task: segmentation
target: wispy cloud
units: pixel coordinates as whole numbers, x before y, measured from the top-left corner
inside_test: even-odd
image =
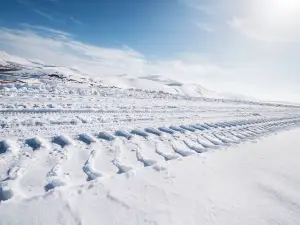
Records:
[[[0,28],[0,48],[17,55],[28,58],[37,58],[50,64],[69,66],[78,68],[85,72],[95,76],[106,75],[115,75],[127,73],[129,74],[138,75],[142,74],[142,68],[144,64],[144,56],[134,50],[124,49],[116,49],[99,47],[83,43],[74,39],[63,31],[58,31],[54,29],[37,26],[26,25],[26,29],[14,29]]]
[[[20,25],[25,28],[27,29],[34,30],[39,32],[43,32],[58,36],[61,38],[66,38],[72,36],[71,34],[60,30],[55,29],[42,26],[32,25],[31,25],[27,23],[21,23]]]
[[[54,21],[54,18],[49,14],[43,12],[37,9],[32,10],[41,16],[47,18],[49,20]]]
[[[274,25],[267,24],[262,21],[251,18],[241,17],[234,17],[228,21],[228,25],[234,30],[246,37],[259,41],[273,43],[281,43],[296,42],[300,42],[300,31],[298,27],[281,26],[274,21]]]
[[[208,15],[215,15],[216,13],[214,9],[213,8],[206,5],[191,5],[191,6],[200,11]]]
[[[83,22],[79,21],[81,20],[76,19],[73,17],[69,17],[71,21],[75,23],[75,24],[82,25],[83,25]]]
[[[211,63],[205,63],[196,60],[192,62],[184,59],[168,59],[151,61],[144,55],[125,45],[120,48],[108,48],[91,45],[75,40],[73,36],[67,33],[50,28],[39,26],[34,26],[27,24],[23,24],[24,29],[14,29],[0,28],[0,48],[11,53],[27,58],[37,58],[45,62],[53,64],[74,67],[94,76],[128,74],[132,76],[145,76],[151,74],[159,74],[165,77],[185,81],[193,81],[201,79],[203,77],[215,74],[224,74],[226,70]]]
[[[213,4],[212,3],[211,1],[203,1],[185,0],[179,0],[177,1],[191,8],[198,10],[203,13],[207,15],[211,16],[216,14],[216,4]],[[213,5],[214,5],[214,7],[212,6]]]
[[[198,28],[203,30],[207,32],[214,32],[215,30],[215,29],[211,24],[207,23],[199,22],[197,22],[195,23]]]

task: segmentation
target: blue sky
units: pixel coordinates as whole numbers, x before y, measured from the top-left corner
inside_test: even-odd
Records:
[[[153,0],[149,1],[143,0],[131,0],[127,1],[121,0],[94,0],[78,1],[68,0],[5,0],[7,3],[0,9],[1,17],[1,26],[18,27],[21,23],[25,23],[54,28],[74,34],[79,40],[93,44],[108,47],[117,47],[123,44],[134,47],[137,51],[145,52],[146,54],[166,56],[177,52],[186,51],[204,50],[206,46],[197,44],[202,40],[206,40],[208,34],[197,29],[197,21],[203,19],[206,15],[198,15],[199,11],[192,8],[183,3],[173,0]]]
[[[300,81],[298,60],[300,47],[300,3],[296,0],[183,0],[105,0],[3,0],[0,10],[0,50],[23,57],[39,59],[48,63],[59,64],[85,69],[94,76],[128,74],[132,76],[141,76],[156,74],[186,82],[196,82],[214,90],[222,92],[234,92],[259,98],[265,99],[293,101],[300,101]]]

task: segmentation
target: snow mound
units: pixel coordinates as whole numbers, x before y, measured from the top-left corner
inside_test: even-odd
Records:
[[[170,134],[174,134],[174,131],[168,128],[164,127],[159,127],[158,130],[159,130],[166,133]]]
[[[145,132],[139,129],[135,129],[131,131],[131,133],[136,135],[144,137],[148,137],[149,135]]]
[[[205,150],[203,147],[196,143],[192,141],[188,140],[184,140],[184,142],[187,146],[189,148],[192,150],[196,151],[198,153],[203,153]]]
[[[122,130],[119,130],[115,132],[116,137],[117,136],[121,136],[124,137],[129,140],[130,139],[132,138],[132,135],[126,131]]]
[[[174,130],[175,131],[184,132],[184,129],[180,127],[172,125],[171,127],[170,125],[170,129]]]
[[[62,148],[66,146],[74,145],[74,141],[71,139],[72,138],[66,135],[60,135],[53,138],[53,143],[55,143],[61,146]]]
[[[0,202],[3,201],[4,201],[8,200],[12,198],[14,194],[12,190],[9,188],[7,184],[0,184]]]
[[[47,192],[56,188],[59,187],[65,186],[65,183],[62,181],[58,179],[54,179],[51,181],[44,187],[46,192]]]
[[[180,127],[184,129],[189,131],[194,132],[197,130],[189,126],[185,125],[181,125]]]
[[[16,143],[14,141],[10,140],[4,140],[0,142],[0,154],[1,154],[10,153],[8,152],[15,154],[17,151]]]
[[[115,139],[115,137],[110,134],[109,133],[104,131],[105,132],[101,132],[98,134],[98,138],[105,139],[103,140],[111,141]]]
[[[37,150],[41,148],[42,147],[46,147],[47,149],[48,145],[47,146],[46,141],[42,138],[37,136],[37,137],[30,139],[28,139],[24,142],[28,145],[34,150]]]
[[[145,128],[145,131],[149,133],[154,134],[158,136],[161,136],[162,134],[163,133],[158,130],[154,128],[150,127],[151,128]]]
[[[83,141],[84,143],[89,144],[97,142],[97,141],[92,135],[85,133],[79,135],[79,140]]]

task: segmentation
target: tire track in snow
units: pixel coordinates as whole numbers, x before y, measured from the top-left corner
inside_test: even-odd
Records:
[[[36,181],[38,176],[36,172],[42,172],[39,170],[33,170],[35,173],[31,173],[32,169],[38,165],[42,161],[45,159],[48,152],[48,144],[42,139],[37,137],[30,140],[30,145],[27,140],[25,141],[22,150],[19,154],[15,156],[17,159],[13,165],[9,169],[7,172],[7,178],[1,183],[5,183],[11,190],[14,195],[18,195],[24,197],[32,196],[42,192],[35,190],[43,187],[43,183],[38,183],[36,186]],[[31,182],[26,182],[26,178],[29,176],[34,179],[30,179]],[[44,174],[41,179],[44,180],[45,176]],[[45,168],[44,166],[40,167],[41,170]],[[33,143],[35,144],[35,148],[33,148]]]
[[[97,141],[87,144],[88,141],[79,140],[75,147],[74,140],[65,136],[57,136],[53,138],[53,143],[49,151],[40,147],[34,151],[33,150],[38,143],[31,144],[32,153],[26,156],[26,149],[23,145],[22,152],[16,160],[18,166],[9,168],[8,175],[9,179],[1,181],[4,182],[8,181],[13,191],[22,195],[23,197],[41,194],[43,187],[46,191],[62,185],[78,185],[99,177],[112,176],[119,173],[125,173],[133,169],[145,166],[150,166],[168,160],[173,160],[181,156],[187,156],[206,151],[211,148],[233,145],[274,133],[280,130],[287,129],[299,125],[299,119],[285,119],[256,123],[255,121],[241,126],[222,125],[220,129],[214,128],[205,130],[185,131],[184,133],[176,132],[173,135],[167,132],[160,135],[153,134],[151,130],[146,137],[141,137],[134,134],[132,138],[118,137],[111,141],[103,140]],[[44,167],[46,169],[39,173],[35,172]],[[2,155],[3,158],[9,158],[9,155]],[[46,161],[53,159],[52,164]],[[97,139],[93,137],[88,138],[84,139]],[[36,176],[34,181],[31,176]],[[51,167],[50,171],[45,171]],[[51,153],[51,156],[46,156]],[[76,168],[74,172],[74,165]],[[45,187],[42,185],[46,183]]]
[[[78,168],[77,164],[82,165],[84,161],[88,157],[88,153],[82,151],[82,149],[75,147],[76,143],[70,136],[64,135],[58,135],[60,136],[55,136],[52,140],[53,143],[61,147],[57,149],[60,154],[60,158],[58,161],[51,169],[47,174],[46,178],[47,182],[44,188],[46,192],[55,188],[61,186],[83,183],[85,180],[85,175],[80,167]]]
[[[143,163],[145,167],[151,166],[165,161],[165,159],[163,156],[156,153],[156,149],[157,147],[155,142],[153,141],[148,137],[141,137],[136,135],[131,139],[130,138],[129,142],[136,146],[137,152],[137,159]]]
[[[42,147],[34,151],[39,153],[35,160],[31,161],[26,171],[19,181],[20,186],[22,189],[24,194],[28,197],[43,194],[45,191],[45,184],[46,186],[48,181],[47,178],[49,173],[53,168],[56,165],[61,161],[62,155],[62,149],[60,145],[54,144],[50,144],[48,148]]]
[[[162,134],[159,136],[151,135],[153,136],[149,137],[149,141],[153,142],[154,150],[157,154],[164,158],[165,162],[166,161],[177,159],[181,157],[182,155],[175,151],[173,145],[172,140],[173,142],[173,136],[168,134]]]

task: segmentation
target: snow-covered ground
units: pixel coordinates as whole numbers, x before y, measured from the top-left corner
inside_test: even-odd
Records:
[[[299,224],[300,216],[300,197],[299,190],[300,186],[299,141],[300,130],[296,129],[253,140],[249,139],[243,145],[226,146],[208,149],[205,153],[191,155],[168,161],[160,160],[159,164],[146,168],[136,163],[133,170],[126,173],[108,176],[78,185],[60,187],[55,190],[44,193],[33,185],[46,169],[48,159],[40,156],[46,151],[38,153],[30,165],[15,187],[19,192],[31,197],[17,196],[13,199],[0,204],[0,224],[91,224],[222,224]],[[95,147],[79,148],[68,147],[67,151],[73,155],[62,167],[65,171],[70,171],[69,180],[74,178],[74,172],[78,172],[83,169],[82,164],[77,163],[81,160],[74,155],[79,153],[81,157],[92,148],[99,151],[104,151],[105,157],[109,157],[108,153],[111,145],[120,146],[129,154],[128,146],[133,142],[145,147],[144,151],[153,150],[147,142],[156,142],[153,140],[143,140],[137,138],[130,143],[121,140],[104,148],[96,148],[97,144],[90,144]],[[96,169],[102,169],[96,163],[101,161],[100,157],[90,155],[89,160],[94,159]],[[168,151],[162,143],[161,151]],[[101,165],[109,171],[109,166]]]
[[[1,53],[2,79],[0,86],[0,224],[135,224],[299,224],[300,218],[299,172],[300,168],[299,159],[300,109],[299,105],[227,99],[198,85],[183,84],[156,76],[129,78],[125,76],[107,77],[96,80],[84,76],[81,72],[68,68],[50,66]]]

